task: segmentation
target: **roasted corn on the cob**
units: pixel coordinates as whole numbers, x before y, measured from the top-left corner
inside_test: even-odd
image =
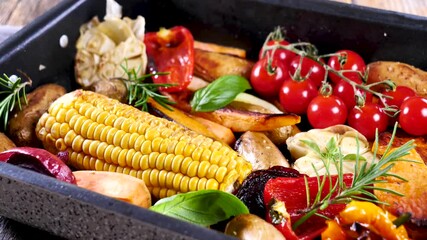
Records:
[[[131,175],[144,180],[151,193],[156,197],[160,198],[173,195],[177,193],[205,189],[217,189],[229,192],[251,172],[251,165],[242,158],[232,149],[228,145],[188,130],[173,122],[150,115],[135,108],[89,91],[77,90],[61,97],[52,104],[47,112],[40,119],[36,128],[37,135],[47,149],[54,152],[63,151],[68,151],[71,165],[78,169],[119,172]]]

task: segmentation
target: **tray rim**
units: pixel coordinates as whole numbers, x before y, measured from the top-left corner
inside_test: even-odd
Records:
[[[304,1],[299,1],[295,8],[306,10],[310,10],[336,16],[345,16],[353,19],[364,20],[381,23],[386,23],[395,26],[413,29],[423,27],[427,28],[427,17],[374,8],[331,1],[313,0],[306,0]],[[60,3],[27,25],[0,44],[0,59],[14,54],[19,51],[24,47],[34,38],[44,33],[50,26],[61,19],[68,13],[87,1],[94,1],[92,0],[62,0]],[[58,184],[62,186],[62,191],[56,192],[59,194],[68,194],[73,193],[76,191],[85,193],[78,196],[77,200],[92,202],[82,196],[90,198],[94,193],[68,184],[59,182],[37,173],[32,172],[12,166],[13,172],[9,171],[9,166],[5,167],[0,164],[0,176],[6,178],[23,182],[54,191],[55,189],[50,188],[46,182]],[[282,6],[287,6],[290,4],[295,4],[295,1],[289,0],[249,0],[256,2],[263,2],[267,4],[276,4]],[[197,232],[207,233],[211,233],[211,230],[205,231],[207,229],[185,222],[179,221],[185,225],[196,226]],[[120,202],[115,200],[101,195],[96,197],[105,200],[100,207],[106,207],[107,202],[111,201]],[[358,14],[355,16],[344,15],[343,12],[353,10],[362,13],[363,18]],[[130,204],[119,202],[116,206],[129,207]],[[311,4],[316,4],[321,8],[310,8]],[[120,214],[122,209],[112,209]],[[339,11],[332,11],[333,7],[338,7]],[[384,20],[383,16],[387,16],[390,22]],[[173,219],[168,217],[158,214],[167,219]],[[98,201],[95,205],[100,206]],[[370,17],[364,19],[368,15]]]

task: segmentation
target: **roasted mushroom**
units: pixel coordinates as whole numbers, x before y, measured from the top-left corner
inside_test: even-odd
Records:
[[[241,135],[236,144],[236,151],[243,157],[252,164],[253,170],[269,169],[270,167],[277,166],[290,167],[288,160],[285,158],[281,152],[276,146],[264,133],[260,132],[254,132],[248,131]]]

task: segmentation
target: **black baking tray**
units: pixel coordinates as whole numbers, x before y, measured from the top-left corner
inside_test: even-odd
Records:
[[[427,18],[419,17],[328,1],[258,0],[124,0],[118,2],[123,6],[124,15],[132,17],[139,15],[146,17],[146,31],[157,31],[159,27],[169,27],[182,24],[190,29],[196,39],[244,48],[248,51],[249,57],[255,59],[266,35],[276,26],[280,25],[286,29],[288,41],[310,41],[318,47],[321,53],[327,53],[342,49],[351,49],[360,53],[367,61],[384,60],[399,61],[411,64],[423,69],[427,69],[427,49],[425,45],[427,38]],[[0,164],[0,215],[69,239],[228,239],[221,233],[177,220],[64,183],[37,173],[6,164]],[[105,0],[62,0],[60,4],[30,24],[0,45],[0,66],[1,72],[20,75],[19,70],[27,74],[33,81],[32,88],[51,82],[60,83],[69,90],[76,88],[73,71],[75,50],[75,43],[79,35],[79,26],[94,16],[104,17],[105,9]],[[68,46],[64,48],[59,45],[59,38],[65,34],[69,40]]]

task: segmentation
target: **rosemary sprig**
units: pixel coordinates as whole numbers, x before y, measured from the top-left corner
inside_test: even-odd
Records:
[[[299,226],[313,215],[323,216],[317,212],[325,209],[332,204],[346,204],[353,200],[371,201],[375,203],[386,204],[378,199],[372,192],[373,190],[386,192],[400,196],[402,196],[401,193],[388,189],[375,186],[376,183],[385,182],[380,178],[387,177],[392,177],[407,181],[398,175],[389,172],[397,161],[412,161],[410,160],[403,160],[402,157],[409,154],[409,151],[415,147],[413,139],[391,152],[392,143],[396,133],[397,125],[395,125],[392,136],[384,154],[379,161],[375,161],[375,157],[369,161],[360,155],[358,139],[356,137],[357,145],[357,151],[355,155],[351,156],[344,156],[341,151],[334,138],[329,141],[323,153],[315,142],[309,141],[304,141],[305,144],[318,154],[324,164],[326,171],[325,177],[321,178],[313,164],[318,180],[318,190],[314,201],[310,202],[308,181],[306,180],[307,207],[304,211],[306,214],[293,224],[293,230]],[[347,187],[344,182],[343,163],[347,157],[354,159],[355,163],[353,175],[353,180],[351,186]],[[333,184],[332,176],[328,170],[332,163],[337,168],[337,181]],[[376,156],[378,145],[378,135],[377,133],[374,145],[374,156]],[[326,196],[322,197],[322,193],[326,185],[330,190]]]
[[[14,110],[17,106],[21,111],[22,107],[22,101],[27,105],[26,90],[26,86],[31,85],[31,81],[28,77],[29,80],[23,83],[21,78],[14,75],[10,76],[10,77],[5,74],[1,77],[0,75],[0,99],[4,99],[0,103],[0,120],[3,121],[3,131],[7,128],[9,117],[9,113]]]
[[[166,87],[174,86],[174,84],[159,84],[155,83],[145,82],[146,79],[154,76],[165,75],[170,74],[167,72],[160,72],[153,74],[147,74],[139,76],[140,68],[136,69],[135,68],[129,69],[127,65],[127,61],[125,61],[125,65],[120,65],[127,76],[126,78],[115,78],[122,80],[125,84],[127,88],[128,92],[128,104],[134,105],[136,107],[140,108],[144,111],[148,111],[148,99],[151,98],[167,109],[172,110],[169,106],[170,104],[174,104],[174,102],[170,101],[167,96],[158,93],[158,89]]]

